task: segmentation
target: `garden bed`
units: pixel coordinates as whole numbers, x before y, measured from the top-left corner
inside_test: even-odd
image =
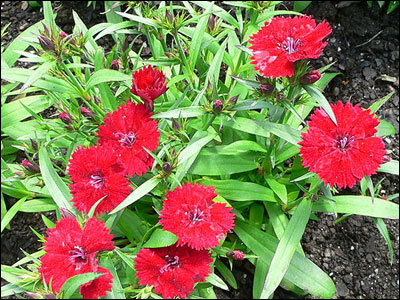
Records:
[[[392,151],[390,157],[399,161],[399,116],[398,103],[399,67],[398,10],[388,16],[385,9],[380,9],[376,6],[369,8],[362,1],[338,9],[338,2],[314,1],[303,13],[313,15],[318,22],[326,19],[331,25],[333,30],[322,56],[315,64],[320,67],[336,60],[337,62],[329,71],[344,73],[332,81],[324,93],[328,100],[335,103],[339,100],[347,101],[365,108],[391,92],[395,94],[379,109],[378,116],[392,123],[396,130],[396,135],[384,139],[387,149]],[[302,240],[303,249],[307,257],[330,275],[337,286],[337,298],[399,298],[399,221],[385,219],[394,248],[394,262],[390,266],[387,245],[370,217],[352,216],[335,225],[333,216],[319,213],[320,221],[310,220]],[[23,257],[21,248],[29,253],[37,250],[40,245],[29,226],[43,234],[46,228],[38,214],[28,214],[18,213],[11,223],[12,231],[5,230],[1,240],[1,264],[10,265]],[[42,18],[40,8],[22,7],[20,2],[3,1],[1,5],[2,27],[11,22],[6,40],[11,41],[21,32]],[[104,10],[99,2],[94,10],[83,2],[63,4],[55,2],[55,6],[61,5],[56,22],[65,32],[71,32],[73,23],[70,10],[72,8],[81,16],[88,27],[105,21],[105,16],[98,13]],[[234,274],[238,283],[238,289],[229,291],[217,290],[217,296],[223,298],[252,298],[252,278],[253,266],[245,262],[235,262]],[[398,177],[386,174],[382,184],[381,196],[399,193]],[[299,296],[289,293],[282,289],[278,289],[274,298],[299,298]],[[102,39],[105,49],[112,47],[112,39]],[[358,194],[357,186],[352,190],[343,191],[344,194]],[[378,175],[372,178],[375,184],[384,176]],[[7,198],[8,204],[12,205],[15,200]],[[48,213],[45,215],[54,220],[54,215]],[[339,2],[339,7],[343,6],[344,2]],[[398,198],[393,201],[398,203]]]

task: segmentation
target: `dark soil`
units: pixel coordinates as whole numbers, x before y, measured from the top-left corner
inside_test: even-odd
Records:
[[[340,100],[347,101],[365,108],[369,107],[373,102],[393,91],[396,92],[378,112],[378,116],[393,124],[396,129],[396,135],[384,139],[392,158],[399,160],[399,112],[398,108],[399,96],[399,44],[398,35],[399,31],[398,10],[387,16],[386,6],[380,9],[375,2],[373,8],[368,8],[366,2],[349,3],[353,1],[315,1],[303,12],[313,16],[319,21],[326,19],[331,25],[333,30],[323,56],[314,62],[317,68],[334,61],[338,61],[329,71],[343,73],[343,77],[337,77],[330,83],[325,92],[325,96],[332,102]],[[320,213],[320,221],[310,221],[302,241],[303,247],[307,257],[329,274],[337,286],[337,298],[381,299],[388,298],[399,298],[399,220],[385,220],[394,248],[394,262],[390,266],[387,245],[370,217],[352,216],[336,225],[332,216]],[[1,264],[11,265],[23,256],[20,248],[30,253],[36,251],[41,245],[34,234],[30,231],[29,226],[43,234],[46,229],[39,215],[19,213],[11,223],[12,231],[5,230],[1,240]],[[1,1],[1,23],[2,27],[11,22],[5,42],[11,41],[22,31],[42,18],[42,13],[39,8],[28,7],[23,11],[21,2]],[[104,11],[102,2],[97,2],[95,10],[87,6],[87,1],[70,1],[59,8],[56,22],[65,32],[70,33],[73,25],[71,7],[76,11],[88,27],[105,21],[105,16],[98,13]],[[218,298],[252,298],[252,280],[251,267],[245,263],[235,262],[235,274],[238,284],[238,290],[224,291],[217,290]],[[383,178],[381,193],[382,197],[400,192],[397,176],[379,174],[372,177],[375,184]],[[301,297],[278,288],[274,298],[312,298],[311,296]],[[343,193],[359,193],[356,188]],[[105,39],[101,41],[106,47],[110,40]],[[292,3],[284,3],[290,10]],[[60,6],[60,2],[55,1],[55,7]],[[398,198],[394,200],[398,204]]]

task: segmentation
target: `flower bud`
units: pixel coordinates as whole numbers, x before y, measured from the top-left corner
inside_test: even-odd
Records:
[[[113,60],[110,65],[110,69],[115,70],[119,70],[119,65],[117,60]]]
[[[181,125],[180,124],[176,119],[172,119],[172,128],[176,130],[180,130],[181,129]]]
[[[301,84],[306,85],[312,84],[319,80],[321,77],[322,76],[318,70],[314,70],[302,76],[299,81]]]
[[[32,173],[40,173],[40,169],[38,165],[37,164],[32,162],[27,159],[24,159],[21,164],[26,170]]]
[[[223,104],[221,100],[216,100],[213,105],[213,111],[215,114],[219,114],[222,110],[223,108]]]
[[[233,105],[235,105],[236,104],[239,97],[239,95],[238,95],[236,96],[235,96],[229,99],[229,103]]]
[[[172,169],[172,165],[168,162],[164,162],[162,168],[165,174],[167,174],[171,173]]]
[[[231,250],[233,251],[228,251],[226,254],[226,256],[234,259],[235,260],[243,260],[245,259],[245,255],[242,251],[238,250]]]
[[[210,31],[213,31],[215,28],[216,24],[216,20],[214,15],[212,14],[211,14],[208,20],[208,27]]]
[[[88,118],[92,118],[94,114],[91,110],[85,107],[81,107],[80,110],[83,116]]]
[[[53,42],[46,37],[44,36],[39,36],[38,39],[41,46],[43,50],[48,51],[55,51],[55,46]]]
[[[166,17],[168,20],[168,21],[172,23],[174,21],[174,17],[173,16],[169,10],[166,10]]]
[[[59,114],[59,118],[66,124],[68,124],[72,123],[73,120],[71,115],[67,113],[62,112],[62,113]]]
[[[259,88],[260,92],[267,95],[271,95],[273,92],[275,88],[270,84],[266,83],[262,83]]]
[[[62,39],[63,39],[69,36],[68,34],[63,31],[61,31],[60,34],[59,34]]]
[[[31,145],[34,151],[38,151],[38,144],[35,140],[31,139],[30,138]]]
[[[75,216],[72,212],[65,208],[61,207],[60,209],[60,213],[62,218],[75,218]]]
[[[277,99],[281,101],[282,100],[286,97],[281,93],[280,92],[277,96]]]
[[[383,163],[386,163],[391,161],[391,157],[387,155],[384,155],[383,158]]]
[[[68,125],[64,127],[65,129],[69,131],[73,131],[75,129],[70,125]]]

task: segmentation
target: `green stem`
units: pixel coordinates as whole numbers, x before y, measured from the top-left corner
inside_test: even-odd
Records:
[[[215,120],[216,116],[214,113],[211,117],[211,118],[208,119],[207,123],[203,126],[202,130],[205,131],[207,130],[210,125],[211,125],[214,120]]]

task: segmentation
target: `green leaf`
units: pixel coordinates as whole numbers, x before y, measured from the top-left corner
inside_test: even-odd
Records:
[[[205,179],[201,179],[198,183],[208,186],[216,187],[216,192],[223,197],[230,200],[239,201],[263,201],[276,202],[273,191],[268,188],[261,185],[250,182],[244,182],[237,180],[221,180]]]
[[[152,234],[150,238],[143,246],[143,248],[157,248],[166,247],[174,244],[177,242],[178,238],[176,235],[168,231],[157,228]]]
[[[268,184],[276,195],[279,197],[284,204],[287,204],[287,190],[285,185],[281,183],[276,180],[271,176],[270,176],[266,178],[266,180]]]
[[[226,265],[219,260],[216,260],[215,262],[215,266],[227,283],[231,285],[234,289],[237,289],[237,283],[232,271],[230,271]]]
[[[317,87],[310,85],[309,85],[302,86],[310,96],[316,101],[317,101],[324,110],[329,116],[333,122],[337,125],[337,123],[336,118],[332,109],[329,103],[325,97]]]
[[[297,12],[300,12],[310,5],[312,1],[294,1],[294,3],[293,10]]]
[[[174,119],[183,118],[188,118],[195,117],[206,114],[206,113],[201,106],[192,106],[188,107],[184,107],[171,110],[165,112],[161,112],[156,114],[151,117],[155,119],[170,118],[176,118]]]
[[[274,256],[271,262],[265,283],[262,293],[261,298],[269,298],[271,295],[279,285],[289,267],[291,260],[302,237],[310,216],[312,204],[310,199],[305,198],[300,203],[288,224],[275,252]]]
[[[259,89],[260,85],[260,83],[256,81],[247,79],[240,78],[236,76],[232,75],[231,76],[232,78],[249,89],[252,90],[254,90]]]
[[[125,294],[122,290],[122,286],[117,272],[114,264],[110,256],[106,255],[100,262],[100,266],[105,268],[109,270],[113,277],[112,281],[112,290],[108,292],[105,298],[108,299],[126,299]]]
[[[25,82],[20,91],[21,93],[24,91],[35,82],[40,79],[50,70],[56,65],[56,61],[52,61],[50,62],[46,62],[43,64],[32,73],[26,82]]]
[[[91,272],[87,273],[76,275],[70,278],[65,282],[60,291],[61,294],[62,292],[62,298],[65,299],[70,299],[80,286],[99,277],[103,275],[103,273],[95,272]]]
[[[381,234],[385,240],[387,244],[389,252],[389,261],[392,266],[394,259],[394,254],[393,247],[388,230],[386,225],[383,220],[384,219],[378,218],[373,218],[374,222],[378,229]]]
[[[176,177],[180,182],[186,174],[193,163],[196,159],[201,149],[218,135],[216,134],[209,135],[205,132],[198,131],[192,139],[188,146],[179,154],[178,159],[178,169],[176,173]],[[178,182],[174,182],[171,187],[171,190],[178,186]],[[207,135],[201,138],[197,139],[197,135],[201,136],[205,134]]]
[[[27,197],[24,197],[19,200],[9,209],[1,220],[1,232],[3,232],[3,231],[8,224],[9,224],[12,219],[20,209],[24,202],[26,201]]]
[[[117,14],[128,19],[135,21],[139,23],[153,27],[157,27],[155,28],[161,27],[158,23],[151,19],[145,18],[143,17],[130,14],[121,12],[114,12]]]
[[[219,288],[224,290],[229,291],[229,289],[225,282],[218,276],[215,273],[211,273],[206,279],[208,283],[209,283]]]
[[[72,197],[69,190],[67,186],[64,182],[59,176],[55,170],[49,157],[46,147],[42,146],[39,151],[39,164],[43,180],[50,194],[55,202],[59,208],[64,208],[69,210],[75,214],[76,210],[72,206],[70,201]]]
[[[21,212],[29,213],[38,212],[42,212],[53,211],[57,209],[57,206],[53,199],[47,198],[44,198],[40,199],[35,199],[24,202],[24,203],[20,209]]]
[[[263,120],[257,120],[249,119],[241,117],[238,117],[233,120],[227,121],[224,125],[231,128],[260,136],[269,137],[271,133],[278,136],[287,141],[298,147],[298,143],[302,140],[301,137],[300,131],[297,130],[286,125],[274,123]]]
[[[396,175],[399,175],[399,161],[395,160],[392,160],[388,162],[381,165],[381,167],[376,171],[380,172],[383,172]]]
[[[274,108],[274,105],[265,101],[250,100],[249,98],[249,100],[245,100],[240,102],[230,109],[230,110],[237,111],[243,111],[260,109],[267,108],[269,109]]]
[[[218,51],[215,55],[207,73],[205,84],[206,87],[210,82],[212,86],[217,86],[218,84],[219,76],[221,68],[221,65],[224,57],[226,45],[228,41],[228,39],[226,39],[219,47]]]
[[[334,196],[331,198],[335,201],[337,213],[352,214],[365,215],[365,216],[385,218],[395,219],[399,219],[399,205],[395,203],[377,198],[375,198],[372,204],[371,197],[367,196],[362,196],[344,195],[342,196]],[[318,201],[313,203],[312,211],[317,212],[323,212],[334,213],[330,204],[331,200],[324,198]]]
[[[191,69],[191,71],[193,71],[195,67],[201,50],[201,46],[203,39],[204,34],[206,29],[208,20],[210,15],[210,11],[212,10],[213,4],[209,4],[206,11],[202,14],[202,16],[196,26],[193,37],[190,43],[189,55],[188,59],[191,64],[190,63]]]
[[[117,253],[126,264],[129,267],[133,270],[136,271],[134,267],[134,260],[126,254],[119,249],[120,248],[116,248],[115,247],[114,252]]]
[[[392,92],[380,99],[375,101],[371,106],[370,104],[369,110],[370,108],[371,112],[375,112],[378,111],[381,106],[388,100],[389,100],[394,93],[395,92]]]
[[[120,72],[115,70],[106,69],[103,69],[96,71],[90,78],[86,84],[86,91],[87,91],[93,87],[101,83],[107,82],[124,81],[129,81],[131,80],[131,76]]]
[[[145,195],[153,190],[161,180],[161,179],[156,177],[152,177],[152,178],[148,180],[142,184],[136,189],[122,202],[114,209],[109,213],[110,215],[115,213],[128,206],[140,199]]]
[[[245,172],[256,169],[258,165],[254,160],[254,155],[246,153],[240,153],[235,156],[229,155],[222,155],[213,153],[213,151],[204,151],[204,148],[199,154],[196,160],[191,167],[189,171],[190,174],[202,175],[206,175],[211,176],[233,174],[238,173]]]
[[[297,252],[295,252],[288,268],[280,285],[286,286],[290,284],[293,284],[306,291],[320,298],[332,298],[335,294],[335,285],[328,275],[312,262],[301,254]],[[245,223],[239,219],[235,219],[235,228],[234,230],[243,243],[269,267],[279,242],[275,237],[267,233]]]
[[[377,130],[376,136],[381,137],[386,136],[395,135],[396,133],[394,126],[390,123],[385,120],[380,120],[380,122],[376,128]]]

